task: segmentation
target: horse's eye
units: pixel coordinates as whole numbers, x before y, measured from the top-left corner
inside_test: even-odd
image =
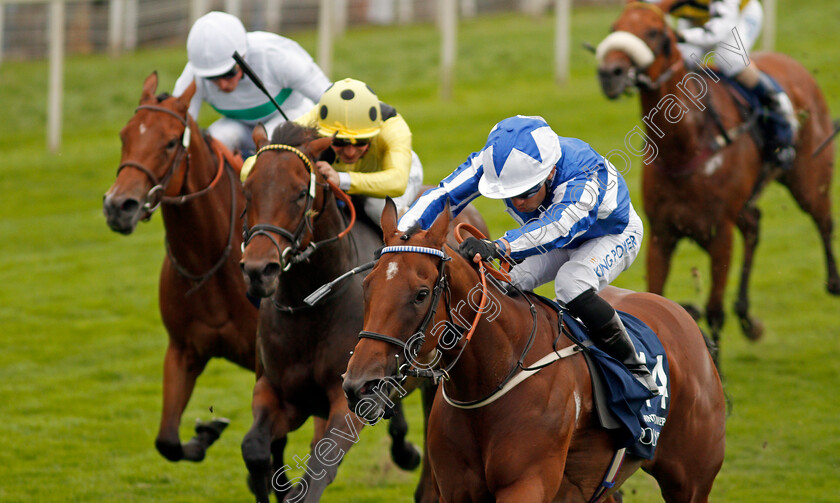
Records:
[[[415,304],[419,304],[425,301],[429,294],[429,290],[428,289],[424,289],[420,291],[416,294],[415,300]]]
[[[177,138],[176,138],[169,141],[166,146],[166,149],[174,149],[178,144],[180,140]]]
[[[651,29],[646,31],[646,38],[651,39],[655,39],[659,35],[659,31],[655,29]]]
[[[298,195],[298,199],[303,199],[307,197],[308,190],[307,189],[303,189]]]

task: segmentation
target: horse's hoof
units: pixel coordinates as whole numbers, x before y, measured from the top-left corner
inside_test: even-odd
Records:
[[[184,459],[184,453],[181,443],[172,443],[159,440],[156,440],[155,445],[159,453],[168,460],[174,462]]]
[[[700,321],[702,317],[702,311],[696,305],[692,304],[681,304],[681,307],[688,312],[691,317],[696,321]]]
[[[764,328],[762,322],[754,318],[748,317],[740,319],[743,332],[747,339],[754,342],[760,340],[763,336]]]
[[[217,439],[230,423],[230,420],[225,418],[218,418],[210,421],[202,421],[198,419],[196,421],[195,430],[196,434],[206,433],[213,437],[213,442]]]
[[[831,280],[827,283],[826,287],[828,292],[833,295],[840,295],[840,280]]]
[[[391,450],[392,458],[397,466],[402,469],[408,471],[415,470],[420,465],[421,459],[421,455],[417,447],[409,442],[405,442],[405,448],[398,448],[393,444]]]

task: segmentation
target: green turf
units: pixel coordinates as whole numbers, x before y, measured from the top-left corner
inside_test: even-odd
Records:
[[[193,418],[211,418],[210,407],[233,422],[201,465],[165,462],[152,447],[160,414],[162,358],[167,338],[157,311],[157,276],[163,256],[163,229],[158,215],[128,238],[108,231],[101,213],[101,196],[113,181],[120,150],[118,132],[136,106],[144,76],[157,69],[163,90],[170,90],[184,62],[185,50],[180,47],[140,51],[114,60],[104,56],[71,57],[66,63],[63,147],[58,155],[45,152],[47,62],[4,62],[0,68],[0,97],[4,118],[0,123],[0,308],[0,409],[6,431],[0,437],[0,501],[249,501],[238,443],[249,426],[252,375],[220,360],[212,362],[200,379],[182,424],[182,437],[189,437]],[[727,291],[728,320],[723,335],[723,366],[733,410],[727,424],[727,458],[712,495],[713,501],[837,502],[840,485],[840,411],[834,387],[840,380],[840,300],[825,293],[824,261],[814,227],[782,188],[773,186],[760,201],[764,216],[752,287],[753,310],[766,326],[765,340],[753,345],[742,338],[730,308],[735,283]],[[637,99],[608,102],[598,91],[592,56],[580,48],[581,41],[599,42],[616,16],[615,8],[577,8],[574,13],[572,75],[565,88],[553,85],[553,22],[503,14],[460,23],[456,87],[451,102],[439,101],[438,74],[439,37],[433,26],[354,28],[336,44],[335,79],[351,76],[367,81],[405,116],[414,133],[414,145],[425,166],[427,183],[436,181],[482,145],[491,125],[515,113],[544,115],[559,134],[584,138],[602,153],[622,146],[624,135],[639,122]],[[840,116],[840,55],[835,34],[840,5],[832,0],[814,0],[804,3],[781,2],[777,45],[815,73],[836,116]],[[388,459],[385,429],[380,426],[362,431],[362,440],[347,456],[324,502],[410,501],[418,474],[401,472]],[[676,300],[702,303],[708,292],[708,259],[688,241],[679,247],[666,293]],[[626,502],[660,501],[653,479],[638,473],[625,486]],[[495,235],[512,224],[496,202],[478,202]],[[645,275],[642,258],[616,282],[620,286],[643,290]],[[307,454],[311,424],[292,436],[287,457]],[[418,399],[408,400],[413,440],[420,440]],[[639,198],[638,165],[626,176],[634,197]],[[315,33],[299,33],[294,36],[315,54]],[[205,107],[200,123],[207,125],[214,115]],[[840,200],[840,183],[832,186],[833,199]]]

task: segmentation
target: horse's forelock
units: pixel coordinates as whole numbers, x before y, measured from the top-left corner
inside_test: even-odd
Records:
[[[163,92],[156,96],[156,99],[159,104],[172,96],[167,92]]]
[[[294,146],[299,146],[318,138],[317,130],[314,128],[303,126],[296,123],[287,121],[276,128],[272,134],[271,142],[274,144],[280,144]]]
[[[421,227],[419,223],[416,223],[410,227],[401,237],[402,240],[406,241],[413,237],[417,232],[421,230]]]

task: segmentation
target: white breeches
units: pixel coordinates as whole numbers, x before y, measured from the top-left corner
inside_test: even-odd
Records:
[[[511,269],[511,276],[514,283],[523,290],[531,290],[554,279],[556,298],[562,302],[567,303],[588,289],[593,289],[597,292],[603,289],[632,264],[639,252],[644,233],[642,220],[631,207],[629,223],[621,234],[608,235],[592,239],[573,249],[562,248],[529,257]]]

